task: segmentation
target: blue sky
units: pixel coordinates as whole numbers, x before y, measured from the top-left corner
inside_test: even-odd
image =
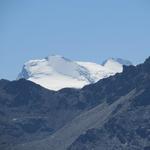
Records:
[[[23,64],[25,62],[30,59],[41,58],[51,54],[59,54],[74,60],[82,60],[100,63],[105,59],[109,57],[119,57],[131,60],[135,63],[140,63],[147,57],[150,55],[150,0],[71,0],[0,0],[0,78],[15,79]]]

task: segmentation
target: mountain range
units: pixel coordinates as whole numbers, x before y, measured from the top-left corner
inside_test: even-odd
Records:
[[[94,83],[101,79],[106,78],[120,72],[122,72],[123,68],[123,64],[124,65],[128,66],[133,64],[129,61],[123,59],[117,58],[119,59],[110,58],[105,61],[104,61],[102,65],[90,62],[73,61],[67,58],[57,55],[51,55],[43,59],[35,60],[31,60],[25,63],[23,67],[21,72],[18,76],[17,79],[21,79],[22,78],[29,80],[41,85],[42,86],[51,90],[55,90],[56,91],[61,89],[70,87],[71,88],[81,88],[86,85]]]
[[[124,66],[120,72],[91,84],[87,85],[82,88],[65,88],[57,91],[49,90],[29,80],[24,79],[19,79],[15,81],[0,80],[0,149],[5,150],[34,150],[32,149],[41,150],[150,150],[150,56],[144,63],[136,66],[130,65]],[[71,67],[67,72],[69,75],[76,68],[75,64],[71,62]],[[55,68],[62,71],[70,66],[64,66],[60,68],[54,63]],[[28,74],[24,69],[24,76],[28,79],[32,76],[32,74]],[[84,69],[79,67],[79,69],[84,75]],[[78,73],[73,73],[74,77],[78,77]],[[104,62],[104,64],[109,66],[109,63]],[[88,75],[86,79],[91,79]],[[32,66],[36,66],[33,62]],[[44,69],[46,68],[42,67],[40,68]],[[70,69],[74,69],[71,72]]]

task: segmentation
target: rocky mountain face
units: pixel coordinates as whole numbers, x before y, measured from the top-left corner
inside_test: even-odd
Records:
[[[101,80],[95,83],[86,86],[81,89],[75,89],[67,88],[57,91],[50,91],[28,80],[22,79],[15,81],[0,80],[0,149],[7,150],[54,150],[112,150],[150,150],[150,71],[150,57],[143,64],[136,66],[124,66],[122,73],[118,73],[115,75]]]
[[[89,129],[84,133],[79,136],[71,145],[67,150],[84,150],[82,149],[90,150],[92,149],[97,150],[101,149],[106,150],[149,150],[150,148],[150,92],[150,58],[145,61],[145,64],[135,67],[137,68],[128,67],[124,70],[123,74],[118,75],[118,78],[114,77],[118,81],[123,84],[122,88],[123,87],[129,88],[126,90],[132,91],[134,88],[134,94],[126,98],[125,99],[124,103],[120,103],[115,109],[109,117],[109,119],[101,126],[94,128]],[[112,101],[107,101],[113,105]],[[122,82],[117,79],[121,78]]]
[[[57,91],[63,88],[69,88],[67,87],[77,88],[81,88],[85,85],[86,85],[97,82],[99,80],[113,75],[119,72],[122,72],[123,68],[123,64],[127,66],[132,64],[128,61],[121,59],[115,59],[111,58],[105,61],[102,65],[94,63],[88,62],[73,61],[58,55],[50,55],[50,56],[43,59],[37,60],[31,60],[25,63],[21,72],[18,77],[18,79],[19,79],[23,78],[34,82],[48,89]]]

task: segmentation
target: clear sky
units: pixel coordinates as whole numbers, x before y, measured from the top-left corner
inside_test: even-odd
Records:
[[[62,55],[68,58],[75,60],[91,61],[100,63],[105,59],[109,57],[119,57],[131,60],[134,63],[140,63],[147,57],[150,55],[150,0],[0,0],[0,78],[15,79],[19,71],[21,70],[23,63],[31,59],[44,57],[51,54],[55,54]]]

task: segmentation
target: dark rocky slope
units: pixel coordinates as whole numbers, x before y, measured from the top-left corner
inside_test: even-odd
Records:
[[[124,73],[119,75],[121,76],[126,73],[128,74],[127,77],[129,77],[130,76],[130,78],[126,78],[126,84],[128,88],[129,91],[133,85],[136,90],[137,96],[128,100],[130,101],[128,103],[127,99],[124,105],[118,105],[111,115],[108,121],[100,128],[93,128],[88,130],[83,134],[78,137],[68,149],[69,150],[102,150],[150,150],[150,59],[147,59],[145,63],[136,67],[137,68],[132,69],[128,72],[124,71]],[[130,75],[132,75],[135,74],[132,77]]]
[[[36,149],[43,150],[44,145],[53,145],[57,144],[56,148],[59,150],[67,149],[71,150],[92,149],[121,149],[125,150],[136,149],[141,149],[148,150],[149,147],[150,113],[150,59],[149,57],[144,64],[139,65],[136,67],[133,66],[125,67],[123,73],[101,80],[95,84],[89,85],[80,90],[72,89],[63,89],[57,92],[47,90],[29,81],[23,80],[13,81],[1,80],[0,83],[0,149],[34,149],[36,146]],[[55,140],[61,140],[60,146]],[[66,138],[71,140],[66,141],[62,134],[64,134]],[[127,96],[130,92],[131,94],[133,90],[134,92],[131,96]],[[45,147],[45,149],[49,150],[51,147]],[[98,121],[97,125],[95,125],[95,121]],[[52,136],[56,137],[52,141]],[[62,147],[64,141],[65,146]],[[106,108],[101,106],[106,105]],[[73,131],[76,131],[75,136]]]

